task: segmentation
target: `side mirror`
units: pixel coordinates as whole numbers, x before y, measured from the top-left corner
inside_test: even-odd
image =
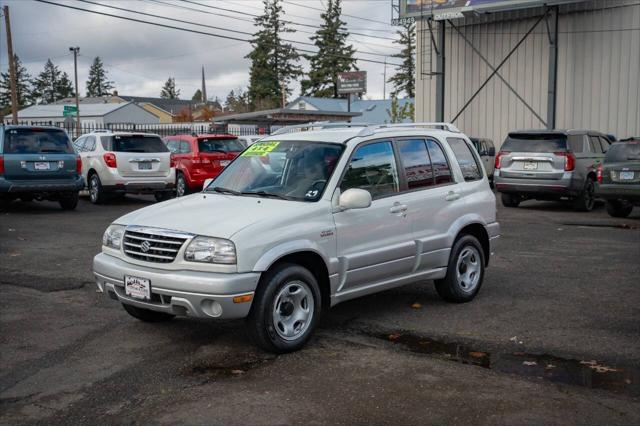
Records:
[[[211,178],[206,178],[203,185],[203,190],[207,188],[213,181],[215,179]]]
[[[362,189],[357,188],[353,188],[347,190],[341,194],[338,201],[339,207],[342,210],[357,209],[366,208],[370,206],[372,202],[371,194],[367,191]]]

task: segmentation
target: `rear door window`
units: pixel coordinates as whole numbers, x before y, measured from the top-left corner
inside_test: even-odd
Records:
[[[407,184],[409,190],[435,185],[434,175],[425,140],[419,139],[415,140],[402,140],[398,141],[398,145],[401,159]]]
[[[179,153],[183,154],[186,153],[190,153],[191,151],[190,147],[189,142],[185,141],[180,141],[179,149]]]
[[[86,139],[85,137],[81,137],[74,141],[73,144],[77,152],[83,152],[83,147]]]
[[[602,151],[599,140],[600,139],[596,136],[589,136],[589,148],[590,152],[595,153],[601,153]]]
[[[236,139],[221,139],[212,138],[208,139],[198,139],[198,147],[200,152],[238,152],[244,150],[244,146]]]
[[[88,152],[91,151],[95,151],[96,139],[94,136],[88,136],[86,139],[85,144],[84,142],[83,150]]]
[[[521,134],[510,134],[505,141],[501,149],[502,151],[509,152],[550,152],[567,151],[567,139],[564,135],[558,134]]]
[[[472,181],[482,179],[482,170],[476,157],[473,153],[470,146],[462,139],[458,138],[446,138],[454,153],[457,161],[461,169],[465,181]]]
[[[352,188],[359,188],[369,191],[373,199],[380,198],[384,196],[399,192],[399,183],[396,162],[391,142],[389,141],[371,143],[357,148],[352,157],[341,183],[340,188],[342,192]]]
[[[169,152],[167,147],[158,136],[134,135],[117,135],[109,137],[110,141],[111,150],[118,152],[148,153],[163,152]]]
[[[610,142],[607,138],[601,137],[599,137],[600,143],[602,148],[602,152],[605,153],[607,152],[610,146]]]
[[[171,153],[177,153],[179,148],[179,141],[173,140],[168,140],[166,144],[167,146],[167,147]]]
[[[18,128],[16,129],[9,129],[5,131],[4,140],[4,153],[23,153],[27,154],[42,153],[75,153],[67,135],[64,131],[56,129]]]
[[[436,185],[449,183],[453,181],[451,171],[446,157],[440,145],[436,142],[432,140],[427,140],[426,142],[434,173]]]

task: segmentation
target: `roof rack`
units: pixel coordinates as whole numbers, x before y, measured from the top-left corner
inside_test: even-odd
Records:
[[[397,123],[383,124],[372,126],[367,127],[361,130],[361,132],[357,135],[361,137],[373,135],[373,130],[389,128],[417,128],[424,127],[435,128],[455,133],[461,133],[457,127],[451,123],[443,122],[421,122],[419,123]]]
[[[369,123],[358,123],[340,122],[320,121],[318,122],[312,122],[287,126],[281,128],[272,133],[271,135],[278,135],[292,132],[293,130],[300,129],[305,129],[314,128],[321,129],[342,128],[365,127],[373,125]]]

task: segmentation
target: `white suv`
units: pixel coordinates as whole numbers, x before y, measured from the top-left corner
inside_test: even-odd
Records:
[[[115,132],[105,130],[92,132],[80,137],[73,143],[82,160],[82,173],[89,190],[91,203],[99,204],[105,202],[109,194],[124,194],[128,193],[143,194],[154,194],[157,201],[163,201],[171,197],[175,186],[175,169],[171,163],[171,153],[158,135],[143,133]]]
[[[200,193],[134,211],[116,220],[104,233],[102,252],[94,258],[93,268],[98,290],[121,302],[128,314],[145,321],[160,321],[183,315],[206,318],[247,318],[249,334],[258,345],[272,352],[286,352],[301,348],[309,338],[323,310],[344,301],[417,281],[434,280],[439,295],[449,302],[469,302],[479,291],[494,243],[499,236],[495,199],[479,158],[467,137],[448,123],[334,128],[269,136],[249,147]],[[269,167],[274,162],[283,163],[283,167]]]

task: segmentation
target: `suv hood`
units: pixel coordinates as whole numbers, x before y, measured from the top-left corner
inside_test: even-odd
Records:
[[[314,203],[310,203],[246,196],[238,196],[210,193],[205,194],[199,193],[152,205],[135,211],[121,217],[113,222],[117,224],[146,226],[228,239],[240,230],[266,218],[273,217],[290,217],[304,210]]]

